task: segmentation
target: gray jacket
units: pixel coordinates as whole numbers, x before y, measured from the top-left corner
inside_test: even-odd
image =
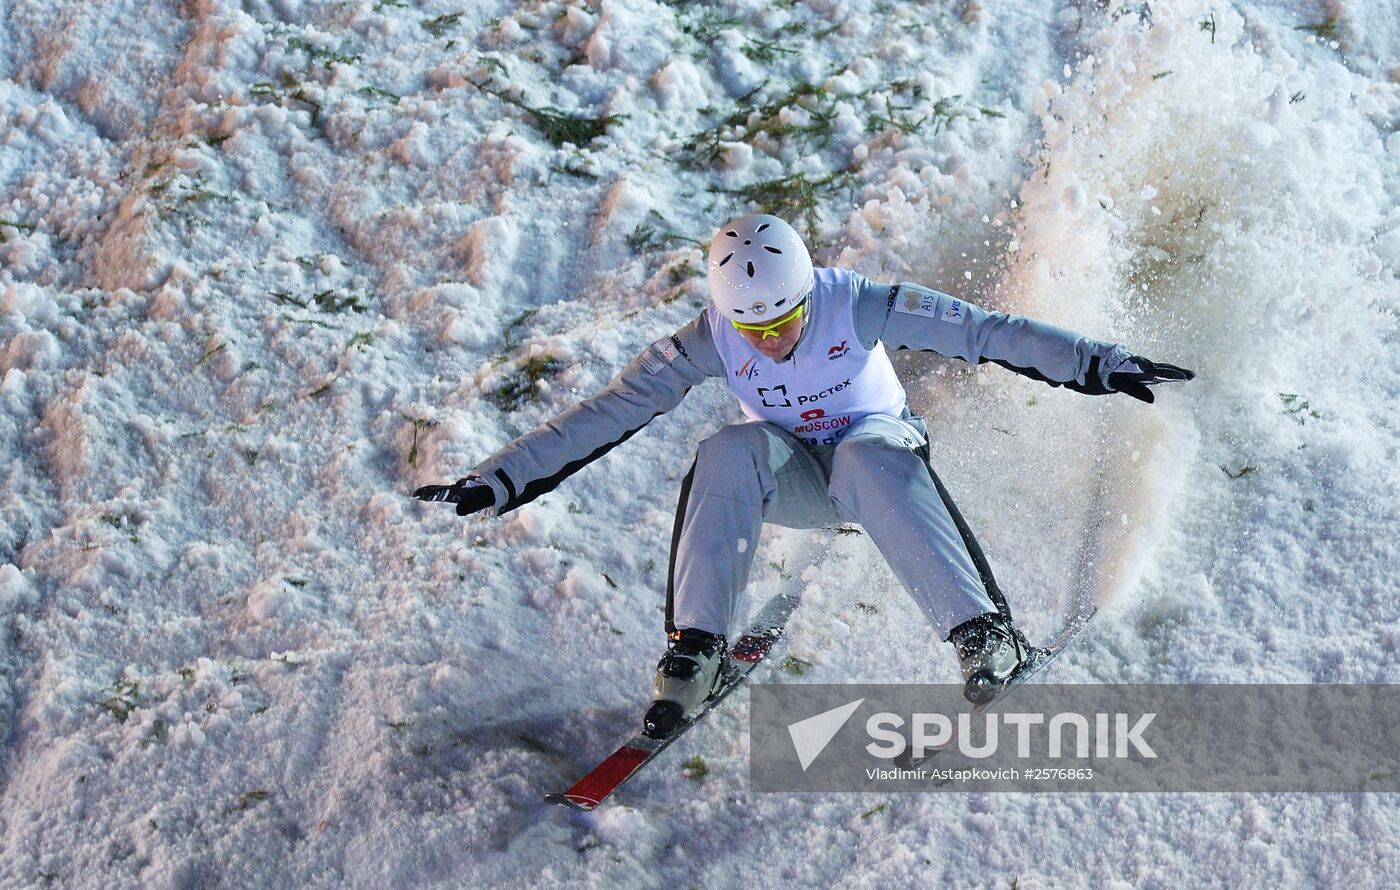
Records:
[[[656,417],[676,407],[692,387],[726,372],[712,339],[706,308],[699,316],[662,341],[647,347],[602,390],[498,450],[472,471],[491,486],[496,502],[489,515],[498,515],[520,507],[557,487],[563,480],[634,435]],[[1092,340],[1069,330],[1021,316],[989,311],[915,284],[877,284],[857,274],[853,279],[856,330],[867,350],[882,341],[887,348],[929,351],[972,363],[993,362],[1037,380],[1091,394],[1109,393],[1108,375],[1131,356],[1121,344]],[[896,301],[920,301],[932,311],[918,315],[895,311]],[[950,306],[967,316],[961,325],[940,324],[936,318]],[[656,360],[665,351],[666,362]]]

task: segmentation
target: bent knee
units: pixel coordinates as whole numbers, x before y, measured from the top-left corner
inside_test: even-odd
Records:
[[[837,447],[833,457],[833,465],[845,464],[858,465],[882,461],[892,461],[917,464],[923,462],[915,450],[917,443],[912,440],[898,440],[883,434],[865,434],[857,433],[843,440]]]
[[[770,434],[765,430],[763,424],[756,423],[730,424],[699,443],[697,451],[700,460],[732,461],[745,456],[761,456],[768,452]]]
[[[832,469],[832,481],[835,488],[841,489],[850,484],[864,484],[874,478],[892,475],[899,477],[926,472],[919,454],[903,443],[882,435],[857,435],[842,441],[833,456]]]

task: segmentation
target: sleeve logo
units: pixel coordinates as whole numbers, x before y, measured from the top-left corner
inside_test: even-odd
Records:
[[[938,317],[937,308],[939,293],[920,288],[916,288],[909,286],[901,286],[899,296],[894,305],[894,311],[906,314],[934,318]]]
[[[640,361],[647,372],[652,375],[656,375],[665,367],[671,364],[678,357],[678,351],[670,338],[664,338],[651,344],[640,356]]]
[[[893,311],[905,314],[936,319],[955,325],[964,325],[967,317],[967,307],[962,301],[937,291],[911,285],[900,285],[898,299],[894,302]]]

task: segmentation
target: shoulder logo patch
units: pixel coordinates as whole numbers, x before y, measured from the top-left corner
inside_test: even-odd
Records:
[[[905,314],[934,318],[938,318],[937,307],[939,294],[925,289],[908,286],[901,286],[893,307],[893,311]]]
[[[951,324],[964,325],[967,315],[966,305],[961,301],[940,292],[912,285],[901,285],[892,307],[893,311],[905,314],[937,319]]]
[[[640,355],[640,360],[644,368],[649,374],[656,375],[665,367],[673,363],[679,354],[677,349],[671,338],[667,337],[653,343]]]

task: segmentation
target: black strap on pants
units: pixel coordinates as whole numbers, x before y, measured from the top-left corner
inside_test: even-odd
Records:
[[[674,637],[677,632],[673,619],[674,613],[675,569],[681,534],[691,489],[696,471],[696,463],[693,463],[682,483],[677,505],[669,558],[665,611],[665,629],[668,636]]]
[[[988,596],[1005,622],[1009,625],[1013,622],[1011,611],[1005,597],[996,581],[989,563],[973,532],[956,505],[952,497],[935,472],[931,463],[931,448],[925,434],[925,444],[917,450],[944,505],[954,522],[974,564]]]

